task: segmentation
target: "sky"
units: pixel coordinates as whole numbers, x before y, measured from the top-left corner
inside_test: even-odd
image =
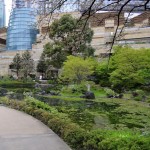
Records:
[[[4,0],[5,2],[5,7],[6,5],[5,11],[6,9],[6,26],[8,26],[9,19],[10,11],[11,13],[12,0]],[[133,17],[137,15],[138,14],[132,14],[131,16]]]
[[[6,26],[8,26],[9,19],[10,11],[11,13],[11,8],[12,0],[5,0],[5,4],[6,8],[5,6],[6,14]]]

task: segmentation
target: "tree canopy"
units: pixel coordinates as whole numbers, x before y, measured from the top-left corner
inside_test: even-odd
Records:
[[[18,53],[14,56],[13,61],[11,64],[11,68],[16,69],[17,78],[18,78],[20,70],[21,70],[21,57],[19,53]]]
[[[50,39],[54,42],[50,42],[45,45],[43,55],[48,58],[47,59],[49,64],[52,65],[57,68],[60,68],[65,60],[66,60],[67,56],[71,55],[75,55],[75,56],[79,55],[84,57],[85,58],[94,54],[94,50],[91,46],[90,44],[92,40],[93,32],[89,27],[84,21],[80,22],[78,22],[78,20],[72,17],[72,16],[68,14],[63,16],[60,19],[56,20],[51,24],[49,32],[49,35]],[[84,25],[84,29],[83,28]]]
[[[142,48],[138,50],[136,50],[130,47],[124,46],[126,47],[118,47],[114,48],[115,52],[111,58],[110,61],[110,69],[113,70],[110,74],[110,80],[114,87],[119,86],[117,87],[124,88],[130,88],[141,85],[146,85],[150,84],[150,49],[146,49]]]
[[[87,79],[87,77],[93,73],[94,66],[93,64],[93,60],[89,58],[85,59],[84,59],[81,57],[72,56],[68,56],[66,61],[63,63],[63,67],[61,75],[61,78],[67,80],[71,82],[82,83],[80,82],[84,80]]]
[[[19,53],[18,53],[14,56],[13,61],[11,64],[11,69],[15,69],[16,71],[17,76],[18,78],[20,74],[25,80],[27,78],[30,73],[34,71],[34,61],[31,57],[31,55],[29,51],[25,51],[22,55],[21,57]]]
[[[37,65],[37,69],[36,67],[37,72],[39,72],[43,74],[45,74],[45,73],[47,69],[47,64],[44,56],[42,54],[40,58],[40,59]]]
[[[128,46],[118,46],[114,47],[114,52],[110,59],[110,61],[108,64],[108,60],[104,59],[105,60],[98,62],[94,71],[94,75],[96,79],[96,82],[100,84],[102,86],[112,86],[113,89],[117,91],[121,91],[125,89],[137,88],[138,87],[145,86],[149,86],[150,84],[150,49],[146,49],[142,48],[137,50],[132,48]]]
[[[30,73],[32,73],[34,70],[34,61],[31,57],[31,55],[29,51],[25,51],[22,55],[21,67],[21,71],[24,79],[26,79]]]
[[[46,2],[47,7],[45,8],[43,13],[47,13],[46,14],[47,17],[48,13],[51,14],[61,12],[68,12],[77,11],[81,12],[81,17],[80,15],[79,21],[85,20],[83,21],[88,22],[91,16],[94,17],[99,20],[98,21],[98,22],[102,22],[104,18],[98,19],[97,17],[95,17],[95,14],[99,12],[116,12],[117,20],[117,25],[115,29],[114,30],[114,34],[113,39],[110,50],[111,53],[111,51],[116,39],[119,37],[118,32],[119,34],[123,33],[118,31],[120,31],[120,22],[122,22],[123,21],[122,28],[121,30],[125,29],[124,28],[130,20],[132,13],[136,12],[140,12],[149,11],[150,9],[150,1],[148,0],[50,0]],[[123,20],[121,14],[125,12],[129,13],[128,14],[124,21]],[[72,20],[72,24],[68,24],[68,30],[73,27],[74,22]],[[110,15],[109,15],[104,19],[110,18]],[[60,32],[64,27],[66,26],[64,26],[60,28]],[[50,20],[47,22],[49,26],[49,24],[51,20]],[[57,29],[58,25],[56,22],[56,27]],[[41,18],[43,18],[43,14],[42,13]],[[34,1],[36,0],[31,0]],[[42,20],[44,19],[39,19]]]

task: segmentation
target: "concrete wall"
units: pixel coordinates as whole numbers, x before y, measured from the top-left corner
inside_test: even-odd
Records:
[[[4,52],[0,52],[0,74],[1,76],[6,75],[10,74],[9,73],[9,66],[11,63],[13,59],[16,54],[16,53],[20,53],[20,54],[24,51],[2,51]]]
[[[91,27],[94,32],[94,34],[93,39],[91,44],[96,50],[95,55],[100,56],[101,54],[105,54],[110,52],[109,49],[110,51],[111,44],[116,27],[116,26],[113,19],[112,18],[108,19],[108,17],[105,21],[105,25],[101,26],[95,26]],[[140,47],[150,48],[150,42],[149,37],[150,39],[150,27],[145,26],[144,28],[143,26],[143,22],[147,23],[149,20],[146,19],[140,23],[136,23],[134,27],[129,27],[131,28],[126,27],[123,31],[124,31],[121,37],[116,42],[116,44],[125,44],[127,40],[128,41],[134,41],[127,45],[129,45],[134,48],[142,48]],[[4,52],[0,52],[0,75],[5,75],[9,73],[9,65],[10,65],[12,61],[14,56],[18,53],[22,54],[25,51],[2,51]],[[36,64],[37,64],[43,51],[43,47],[46,43],[50,41],[47,34],[39,32],[42,34],[37,35],[37,41],[32,47],[31,54]],[[43,20],[40,20],[39,25],[39,29],[42,30],[42,27],[46,27],[49,20],[48,18],[44,18]],[[77,12],[74,12],[72,15],[77,18],[81,15]],[[64,14],[61,14],[60,16],[57,14],[55,14],[52,19],[53,20],[58,18]],[[6,38],[6,32],[0,34],[0,37]],[[139,42],[143,40],[149,41],[149,42]],[[121,29],[124,26],[122,25],[118,27]],[[4,47],[4,45],[0,45],[0,47]]]
[[[0,52],[0,76],[6,75],[10,74],[9,66],[12,62],[15,55],[18,53],[21,55],[22,55],[22,53],[26,52],[22,50],[18,51],[4,51]],[[43,45],[45,45],[48,41],[47,37],[46,39],[42,39],[41,42],[39,38],[38,41],[38,43],[34,44],[33,44],[32,48],[33,46],[32,50],[29,50],[31,54],[32,58],[35,62],[35,66],[37,65],[38,61],[39,60],[41,55],[43,51]]]
[[[124,43],[125,45],[126,41],[132,41],[134,42],[130,44],[129,42],[128,45],[136,49],[137,48],[145,47],[146,48],[150,48],[150,27],[135,27],[127,28],[127,27],[123,29],[123,33],[119,37],[115,43],[118,44],[120,40],[120,43]],[[95,32],[94,33],[93,39],[91,44],[96,50],[95,55],[100,55],[102,53],[108,53],[109,51],[110,46],[111,48],[111,43],[113,39],[114,34],[116,29],[116,26],[112,27],[112,23],[109,27],[108,26],[99,27],[95,27],[91,29]],[[121,27],[120,25],[117,36],[118,34],[119,36],[122,26]],[[111,20],[110,20],[111,22],[113,21]],[[107,21],[108,23],[108,20]]]

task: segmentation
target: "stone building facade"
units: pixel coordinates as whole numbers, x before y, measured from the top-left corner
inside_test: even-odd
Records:
[[[0,52],[4,50],[5,50],[6,44],[6,40],[7,30],[4,26],[3,28],[0,28]]]
[[[99,57],[105,55],[109,54],[113,38],[114,35],[117,27],[118,27],[118,30],[116,34],[117,35],[119,35],[120,31],[123,31],[121,35],[116,38],[116,41],[113,43],[118,45],[118,44],[122,45],[126,44],[131,46],[135,48],[142,48],[140,47],[150,48],[150,12],[145,12],[131,19],[129,20],[131,21],[126,22],[126,19],[123,14],[120,15],[120,19],[118,21],[118,18],[117,13],[113,12],[109,12],[105,13],[98,13],[89,19],[89,24],[92,29],[94,33],[93,39],[91,44],[96,50],[95,55]],[[41,16],[36,18],[39,20],[38,29],[39,27],[39,33],[37,36],[36,43],[32,44],[32,48],[31,53],[33,60],[34,58],[36,65],[43,51],[43,45],[44,45],[51,40],[48,37],[48,25],[50,25],[53,21],[54,20],[59,18],[65,13],[60,13],[62,14],[55,14],[51,17],[51,21],[49,22],[50,18],[49,17],[51,16],[45,17]],[[7,75],[10,73],[9,66],[10,65],[12,61],[14,56],[18,53],[22,54],[24,51],[13,51],[9,50],[11,51],[0,51],[0,75]],[[6,39],[6,28],[4,29],[0,29],[0,49],[4,50]],[[73,12],[72,15],[77,18],[78,18],[82,15],[78,12]],[[119,22],[119,26],[118,26],[118,22]]]

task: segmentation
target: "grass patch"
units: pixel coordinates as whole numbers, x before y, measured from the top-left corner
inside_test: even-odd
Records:
[[[1,80],[0,81],[0,87],[4,88],[11,89],[11,90],[15,88],[33,88],[35,84],[34,82],[26,82],[14,80],[7,80],[9,81],[5,80],[7,81]]]

